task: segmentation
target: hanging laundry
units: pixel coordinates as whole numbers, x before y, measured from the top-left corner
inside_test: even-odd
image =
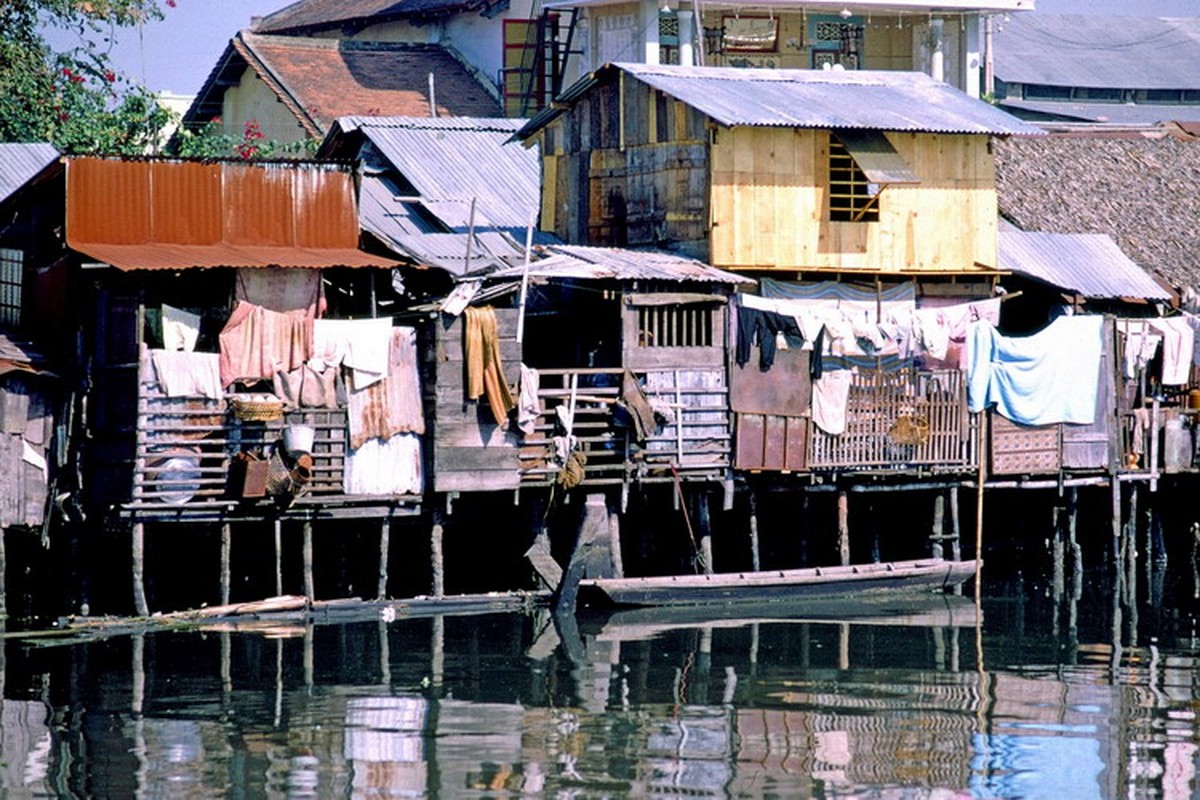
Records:
[[[161,307],[161,320],[163,349],[170,351],[194,351],[199,336],[202,316],[164,304]]]
[[[517,427],[526,436],[532,435],[535,431],[536,424],[541,412],[539,395],[540,383],[540,375],[536,370],[522,363],[520,367],[520,375],[518,389]]]
[[[998,333],[989,321],[972,322],[968,331],[968,405],[970,411],[977,412],[994,405],[998,413],[1015,422],[1033,426],[1061,423],[1090,424],[1094,422],[1103,344],[1103,318],[1099,316],[1058,317],[1042,331],[1029,336],[1009,337]]]
[[[151,359],[159,385],[166,396],[171,397],[201,396],[213,399],[220,399],[224,396],[220,372],[220,356],[216,353],[203,353],[154,349],[150,351]]]
[[[311,318],[277,313],[244,301],[239,301],[219,336],[220,352],[220,371],[222,386],[227,387],[236,381],[271,380],[278,364],[288,371],[298,368],[312,356],[313,322]]]
[[[839,435],[845,432],[849,394],[853,383],[854,372],[850,370],[828,370],[812,382],[812,418],[815,425],[824,432],[833,435]]]
[[[323,316],[325,309],[321,271],[317,269],[260,267],[238,269],[235,287],[235,300],[248,302],[278,313],[298,315],[313,318]]]
[[[1117,329],[1124,339],[1124,355],[1123,372],[1125,377],[1131,380],[1137,378],[1138,374],[1146,368],[1155,356],[1162,341],[1162,335],[1152,329],[1147,319],[1121,319],[1116,322]]]
[[[1151,329],[1162,335],[1162,371],[1161,380],[1164,385],[1188,385],[1193,359],[1195,334],[1185,318],[1177,317],[1153,318],[1148,320]]]
[[[363,389],[353,389],[348,392],[347,413],[351,449],[359,449],[368,439],[375,438],[386,440],[399,433],[423,433],[425,429],[416,354],[415,330],[410,327],[397,327],[392,330],[388,372],[384,378]]]
[[[477,400],[486,394],[495,422],[500,425],[504,424],[516,404],[506,379],[500,353],[498,328],[494,310],[491,306],[465,308],[464,339],[464,352],[467,368],[467,400]]]

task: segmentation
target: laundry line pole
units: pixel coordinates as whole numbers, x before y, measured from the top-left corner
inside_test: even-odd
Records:
[[[516,335],[516,342],[523,343],[523,336],[531,256],[533,229],[536,223],[537,211],[535,210],[531,215],[526,232],[524,257]]]

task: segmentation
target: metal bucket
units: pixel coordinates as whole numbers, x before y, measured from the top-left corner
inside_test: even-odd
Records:
[[[283,432],[284,451],[293,456],[312,452],[316,432],[313,426],[299,424],[287,425]]]

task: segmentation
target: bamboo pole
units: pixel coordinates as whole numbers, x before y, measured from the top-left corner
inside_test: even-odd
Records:
[[[275,578],[275,595],[280,597],[283,593],[282,584],[282,545],[281,536],[282,520],[276,519],[273,526],[274,536]]]
[[[220,566],[220,605],[226,605],[230,604],[231,580],[231,524],[226,522],[221,525],[220,533],[221,537]]]
[[[381,522],[380,533],[379,572],[377,591],[377,598],[381,600],[387,598],[387,587],[389,576],[390,534],[390,521],[385,517]]]
[[[838,544],[840,563],[843,567],[849,565],[850,561],[848,494],[844,489],[838,491],[837,500],[837,518]]]
[[[144,583],[144,523],[138,521],[133,524],[131,533],[132,539],[132,576],[135,610],[137,615],[144,617],[149,615]]]
[[[304,590],[305,596],[311,601],[315,599],[315,593],[313,567],[313,524],[311,520],[305,520],[303,527],[303,542],[302,547]]]

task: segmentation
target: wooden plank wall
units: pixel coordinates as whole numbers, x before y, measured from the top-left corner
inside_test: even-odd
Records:
[[[573,243],[613,246],[669,244],[691,255],[701,255],[707,250],[708,193],[708,163],[705,118],[696,111],[634,80],[626,79],[623,90],[616,84],[598,89],[548,128],[542,138],[544,179],[541,227]]]
[[[432,485],[435,491],[490,491],[516,488],[520,485],[519,439],[504,426],[497,425],[485,400],[470,402],[466,400],[465,366],[463,336],[464,320],[461,316],[448,323],[443,318],[435,321],[433,381],[426,384],[433,387],[431,426],[431,459]],[[516,340],[517,310],[496,308],[495,311],[506,378],[511,387],[517,385],[522,354],[520,344]]]
[[[40,526],[44,520],[48,491],[48,471],[26,459],[26,447],[49,463],[52,459],[50,451],[53,427],[48,395],[34,384],[44,381],[35,377],[32,382],[24,380],[17,371],[0,380],[0,464],[4,465],[0,472],[0,529],[21,525]]]
[[[987,149],[988,136],[887,133],[888,139],[922,181],[919,185],[886,187],[881,197],[879,222],[829,222],[825,215],[829,133],[825,131],[743,127],[717,130],[712,148],[712,210],[711,263],[721,268],[843,271],[868,270],[887,273],[971,271],[977,263],[994,267],[997,260],[997,206],[993,160]]]

